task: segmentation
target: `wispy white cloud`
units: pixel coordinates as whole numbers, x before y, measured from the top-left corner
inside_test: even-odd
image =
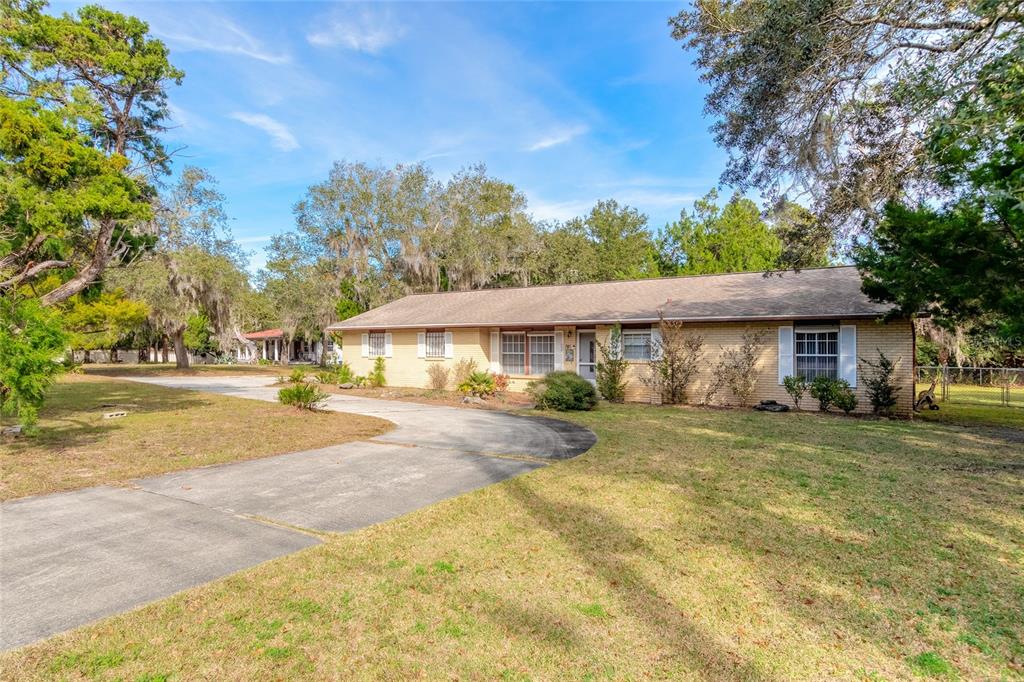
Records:
[[[529,210],[535,218],[540,220],[559,221],[563,222],[575,217],[582,216],[588,212],[595,204],[596,200],[547,201],[540,199],[529,199]]]
[[[282,64],[290,62],[290,56],[285,52],[279,52],[268,49],[264,44],[230,18],[215,12],[195,10],[171,14],[163,13],[153,22],[153,31],[155,35],[168,41],[174,47],[181,50],[212,52],[242,56],[272,64]]]
[[[526,147],[526,151],[533,152],[546,149],[567,143],[575,138],[588,132],[588,127],[581,124],[570,127],[561,129],[547,134]]]
[[[347,7],[337,10],[323,20],[321,27],[307,34],[307,39],[310,44],[320,47],[341,47],[370,54],[376,54],[400,40],[406,31],[405,27],[396,21],[390,11],[382,12],[373,12],[367,9],[359,11]]]
[[[299,148],[299,143],[287,126],[265,114],[241,112],[231,113],[231,118],[263,131],[270,136],[274,147],[282,151],[291,151]]]

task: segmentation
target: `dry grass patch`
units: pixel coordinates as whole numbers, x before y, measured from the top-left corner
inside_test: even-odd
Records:
[[[296,367],[284,365],[228,364],[194,365],[185,369],[178,369],[174,363],[154,363],[124,364],[117,363],[113,364],[90,364],[82,366],[85,373],[89,375],[154,377],[163,376],[231,376],[286,375]],[[299,366],[308,370],[310,366]]]
[[[813,415],[603,405],[597,412],[570,416],[598,432],[599,443],[587,454],[352,534],[329,536],[325,544],[0,658],[11,679],[96,678],[317,679],[904,679],[922,675],[1004,680],[1024,675],[1024,455],[1018,443],[930,424],[843,419]]]
[[[0,440],[0,500],[104,484],[120,484],[132,479],[187,468],[255,458],[371,437],[389,430],[389,422],[371,417],[337,413],[309,413],[270,403],[85,375],[71,375],[56,384],[39,420],[39,435]],[[104,419],[103,414],[123,410],[129,413],[124,418]]]

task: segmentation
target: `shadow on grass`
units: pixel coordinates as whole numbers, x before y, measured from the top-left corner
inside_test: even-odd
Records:
[[[659,416],[660,432],[654,427],[634,430],[629,448],[614,453],[644,453],[643,457],[614,457],[599,474],[633,478],[642,485],[667,484],[689,496],[702,510],[696,524],[674,530],[741,560],[757,576],[761,592],[774,596],[775,607],[828,641],[840,630],[853,639],[863,638],[898,663],[926,643],[938,650],[958,632],[959,648],[1020,673],[1024,650],[1024,581],[1017,562],[1024,539],[1020,524],[1024,486],[1024,453],[985,430],[954,430],[901,422],[843,421],[802,417],[723,414],[681,410]],[[564,512],[576,522],[585,515],[602,518],[594,509],[582,514],[567,507]],[[602,444],[608,434],[595,423]]]
[[[634,618],[645,624],[654,635],[662,639],[674,657],[692,669],[704,671],[710,678],[766,679],[766,675],[737,651],[728,649],[687,616],[653,584],[631,567],[627,558],[653,556],[653,552],[640,537],[598,509],[564,500],[551,500],[541,496],[521,479],[512,479],[505,484],[505,490],[547,530],[554,533],[583,561],[591,566]]]

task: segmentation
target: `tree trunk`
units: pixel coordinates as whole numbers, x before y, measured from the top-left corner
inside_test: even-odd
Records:
[[[176,357],[176,368],[181,369],[189,367],[189,362],[188,353],[184,343],[184,338],[185,326],[175,330],[173,338]]]
[[[110,219],[105,219],[100,222],[100,228],[96,238],[91,260],[70,280],[41,297],[40,302],[45,306],[50,306],[63,301],[80,292],[95,281],[107,266],[112,254],[112,240],[117,221]]]
[[[161,361],[165,364],[169,362],[169,350],[166,335],[161,340]]]

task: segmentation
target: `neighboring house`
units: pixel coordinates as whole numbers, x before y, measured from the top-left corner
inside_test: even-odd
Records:
[[[356,374],[367,375],[377,357],[386,357],[386,377],[389,385],[419,387],[427,386],[427,367],[433,362],[453,363],[470,357],[482,369],[510,375],[510,389],[524,390],[528,382],[552,370],[567,369],[593,381],[599,356],[597,342],[606,343],[612,325],[622,325],[622,351],[630,363],[627,400],[659,403],[660,398],[640,381],[647,371],[653,341],[659,339],[659,318],[684,321],[689,332],[705,338],[703,365],[688,394],[701,397],[724,350],[740,346],[746,328],[765,330],[765,344],[758,364],[759,378],[754,398],[791,402],[781,385],[785,375],[800,374],[810,379],[819,374],[844,378],[854,387],[860,401],[858,411],[871,410],[860,376],[859,358],[876,361],[880,350],[899,364],[896,379],[900,388],[898,413],[910,414],[914,395],[914,332],[909,318],[881,321],[891,306],[872,302],[861,292],[861,279],[855,267],[843,266],[774,274],[744,273],[410,295],[327,328],[342,335],[347,360]],[[736,402],[726,388],[718,394],[718,403]],[[805,408],[817,409],[815,402],[807,395]]]
[[[290,343],[286,340],[283,330],[277,328],[243,334],[245,339],[254,343],[255,347],[244,354],[240,354],[238,358],[240,362],[254,362],[261,359],[284,363],[316,363],[320,361],[321,354],[325,349],[328,357],[340,361],[340,348],[336,348],[333,338],[328,333],[326,344],[319,340],[307,340],[300,336],[292,339]]]

